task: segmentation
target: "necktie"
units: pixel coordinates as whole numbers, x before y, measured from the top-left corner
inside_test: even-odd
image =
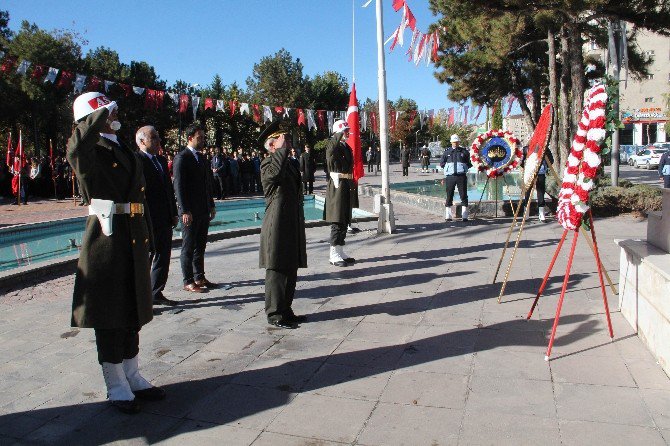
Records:
[[[159,173],[163,173],[163,170],[160,164],[155,156],[154,155],[151,159],[155,167],[158,171]]]

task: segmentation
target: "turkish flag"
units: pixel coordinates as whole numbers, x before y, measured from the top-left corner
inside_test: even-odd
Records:
[[[34,79],[41,79],[46,73],[47,67],[43,65],[35,65],[33,70],[32,77]]]
[[[237,106],[237,101],[233,100],[230,100],[229,103],[229,108],[231,117],[234,116]]]
[[[396,12],[400,10],[405,4],[405,0],[393,0],[393,7]]]
[[[361,149],[360,126],[359,113],[355,84],[352,84],[352,88],[347,113],[347,123],[350,129],[347,143],[351,149],[354,161],[353,172],[353,178],[355,182],[364,176],[364,171],[362,154]]]
[[[119,87],[123,90],[126,97],[128,97],[130,94],[132,90],[132,87],[128,84],[122,83],[118,83]]]
[[[74,79],[74,73],[67,71],[62,71],[61,77],[60,78],[56,85],[57,88],[67,88],[71,87],[73,79]]]
[[[454,125],[455,121],[455,111],[453,107],[451,108],[449,108],[448,115],[448,125]]]
[[[303,109],[297,109],[297,123],[299,126],[302,125],[306,125],[306,121]]]
[[[88,84],[87,91],[98,91],[101,83],[101,79],[95,76],[91,76],[91,77]]]
[[[214,103],[212,98],[207,98],[205,99],[204,108],[206,110],[215,108],[214,107]]]
[[[317,112],[318,126],[320,130],[324,130],[325,128],[325,111],[323,110],[317,110]]]
[[[179,113],[186,113],[189,103],[189,96],[186,94],[181,94],[179,97]]]

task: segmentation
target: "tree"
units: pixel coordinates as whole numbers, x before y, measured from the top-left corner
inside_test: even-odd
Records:
[[[247,78],[247,85],[252,101],[261,104],[267,104],[298,107],[306,104],[306,80],[303,74],[303,66],[298,57],[295,61],[286,49],[281,49],[273,56],[263,57],[260,62],[254,65],[251,76]]]

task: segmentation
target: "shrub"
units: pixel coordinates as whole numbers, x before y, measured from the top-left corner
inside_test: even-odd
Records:
[[[601,186],[595,189],[591,196],[591,204],[594,214],[600,216],[611,216],[635,211],[647,214],[653,211],[658,211],[662,209],[662,191],[660,188],[644,184],[636,185],[631,184],[626,187]]]

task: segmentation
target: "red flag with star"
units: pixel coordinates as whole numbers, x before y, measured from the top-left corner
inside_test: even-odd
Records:
[[[347,123],[350,129],[347,143],[352,150],[353,160],[354,160],[353,173],[353,178],[356,183],[364,174],[363,159],[361,149],[360,126],[359,113],[355,84],[353,84],[350,96],[349,104],[347,112]]]

